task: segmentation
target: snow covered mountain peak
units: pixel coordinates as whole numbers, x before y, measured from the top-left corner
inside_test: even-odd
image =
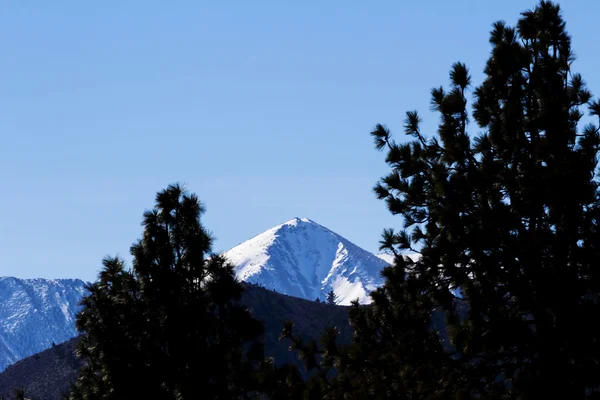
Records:
[[[295,217],[260,234],[224,253],[225,257],[236,267],[236,276],[241,280],[262,285],[267,288],[290,295],[313,300],[317,298],[324,299],[329,291],[333,289],[338,298],[338,304],[346,305],[358,298],[361,303],[368,303],[370,299],[368,294],[383,283],[380,274],[381,269],[387,265],[385,261],[362,249],[334,232],[307,218]]]
[[[299,223],[305,222],[306,223],[314,223],[314,222],[307,218],[294,217],[293,219],[284,223],[284,224],[295,225]]]

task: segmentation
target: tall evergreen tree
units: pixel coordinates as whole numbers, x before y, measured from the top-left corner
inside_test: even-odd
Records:
[[[467,93],[471,82],[466,66],[457,62],[451,70],[451,90],[432,89],[432,108],[441,115],[437,137],[429,139],[422,133],[417,112],[406,113],[405,133],[416,139],[403,144],[395,144],[385,126],[377,126],[373,134],[378,149],[387,148],[387,161],[393,171],[374,188],[379,197],[386,200],[391,213],[403,215],[403,230],[384,234],[384,248],[398,251],[420,247],[421,259],[407,272],[422,281],[422,289],[447,316],[454,359],[461,361],[463,371],[454,385],[470,395],[495,393],[534,397],[546,395],[582,398],[596,390],[600,379],[597,363],[600,355],[592,320],[599,311],[600,280],[595,265],[600,258],[597,221],[600,212],[596,174],[599,137],[597,125],[579,127],[584,110],[599,116],[599,102],[593,102],[581,76],[572,71],[573,54],[559,6],[543,0],[534,10],[524,12],[515,29],[501,22],[494,24],[490,37],[492,52],[485,69],[485,81],[474,90],[473,118],[483,131],[476,135],[468,135]],[[469,309],[463,319],[456,312],[456,289]]]
[[[372,306],[353,305],[350,319],[355,329],[353,344],[343,349],[330,344],[317,351],[313,345],[298,345],[303,357],[321,361],[321,367],[336,366],[337,375],[319,387],[320,395],[332,398],[483,398],[522,399],[555,398],[583,399],[600,398],[600,342],[595,326],[600,310],[600,194],[596,172],[598,164],[600,102],[593,99],[581,76],[572,70],[574,56],[559,6],[543,0],[532,10],[523,12],[516,28],[497,21],[489,35],[492,48],[483,83],[475,89],[471,117],[480,129],[470,125],[468,100],[471,81],[466,65],[456,62],[450,72],[451,87],[431,90],[431,106],[441,117],[436,135],[426,135],[421,129],[421,118],[415,110],[407,113],[403,130],[412,140],[396,143],[386,127],[378,124],[372,133],[377,148],[387,152],[386,160],[392,171],[374,187],[378,198],[385,200],[391,213],[402,217],[402,230],[385,230],[381,247],[396,253],[395,264],[384,271],[387,284],[372,294]],[[415,262],[400,255],[407,249],[421,254]],[[592,118],[590,124],[583,125],[586,111]]]
[[[133,266],[128,270],[119,258],[106,257],[98,281],[88,286],[89,295],[82,300],[83,307],[77,318],[77,328],[83,334],[77,351],[89,360],[69,396],[73,399],[187,399],[246,398],[257,391],[257,370],[262,359],[261,336],[264,328],[238,302],[243,289],[233,275],[233,267],[220,256],[211,253],[211,237],[199,221],[204,208],[195,195],[189,194],[179,185],[172,185],[157,194],[155,208],[145,212],[143,220],[144,236],[132,246]]]

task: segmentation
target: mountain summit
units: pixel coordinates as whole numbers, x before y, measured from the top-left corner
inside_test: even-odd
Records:
[[[388,263],[373,254],[360,248],[341,236],[307,218],[295,218],[256,236],[224,253],[225,257],[236,267],[236,275],[238,279],[259,285],[289,295],[312,300],[319,298],[323,301],[330,290],[334,291],[338,299],[338,304],[347,305],[357,297],[362,304],[370,301],[368,294],[383,283],[380,272]]]

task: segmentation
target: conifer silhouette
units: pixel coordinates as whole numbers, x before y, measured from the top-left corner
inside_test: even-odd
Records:
[[[120,258],[106,257],[97,281],[88,286],[89,295],[82,300],[83,307],[77,318],[77,328],[83,334],[78,347],[79,354],[89,360],[70,394],[70,399],[190,399],[243,398],[257,392],[257,372],[263,360],[261,338],[264,327],[237,302],[243,289],[233,275],[233,267],[220,256],[211,252],[212,239],[199,220],[205,209],[196,196],[188,193],[179,185],[172,185],[157,194],[155,207],[143,214],[144,236],[132,246],[133,265],[129,270]]]
[[[353,398],[440,399],[444,398],[531,399],[554,398],[587,399],[600,398],[600,342],[595,324],[600,311],[600,194],[596,173],[598,165],[600,101],[593,99],[582,77],[573,68],[574,55],[559,5],[543,0],[533,9],[522,13],[516,28],[497,21],[490,32],[491,54],[486,66],[484,82],[473,89],[474,101],[470,113],[471,77],[465,64],[455,63],[450,70],[450,87],[431,90],[431,108],[440,115],[437,133],[423,133],[420,115],[415,111],[407,112],[403,129],[409,140],[394,141],[388,127],[378,124],[371,134],[378,150],[385,150],[390,172],[373,188],[378,198],[385,201],[391,214],[400,215],[401,230],[385,229],[380,246],[396,255],[394,265],[384,270],[385,285],[372,293],[370,306],[352,305],[349,318],[356,332],[351,346],[336,346],[333,331],[325,334],[321,346],[294,338],[289,323],[282,336],[292,338],[308,368],[318,371],[308,382],[293,382],[306,395],[328,398]],[[421,255],[415,262],[401,255],[407,250]]]

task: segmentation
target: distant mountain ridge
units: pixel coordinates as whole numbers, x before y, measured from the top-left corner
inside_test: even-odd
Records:
[[[379,273],[388,262],[360,248],[341,236],[307,218],[295,218],[260,234],[224,253],[228,260],[236,266],[236,276],[241,280],[288,295],[314,301],[317,297],[324,301],[329,290],[333,290],[338,297],[338,304],[345,305],[358,298],[361,303],[369,303],[369,292],[384,283]],[[85,293],[85,282],[78,279],[21,279],[9,277],[0,277],[0,373],[10,364],[48,348],[54,343],[61,343],[78,335],[74,324],[80,301]]]
[[[241,280],[261,285],[269,289],[293,296],[313,300],[317,298],[324,300],[329,291],[333,289],[338,298],[338,304],[347,305],[354,299],[358,299],[362,303],[370,302],[369,293],[384,283],[379,273],[388,263],[384,260],[350,242],[338,234],[307,218],[294,218],[256,236],[224,253],[226,257],[236,268],[236,276]]]
[[[74,317],[79,307],[79,303],[85,292],[85,282],[77,279],[20,279],[12,277],[0,277],[0,371],[4,370],[7,366],[25,357],[32,355],[50,347],[54,343],[61,343],[75,336],[76,332],[74,321]]]

